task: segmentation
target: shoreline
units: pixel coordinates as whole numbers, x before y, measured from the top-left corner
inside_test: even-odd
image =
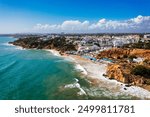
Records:
[[[76,67],[76,69],[80,70],[81,73],[89,78],[88,80],[90,80],[92,84],[97,85],[99,87],[106,88],[111,91],[118,94],[118,93],[134,96],[140,99],[150,99],[150,91],[147,90],[143,88],[136,86],[132,86],[128,87],[124,86],[127,85],[116,80],[110,80],[102,75],[106,73],[106,69],[107,65],[106,63],[95,63],[90,60],[85,59],[78,55],[72,55],[60,54],[60,52],[54,49],[40,49],[43,50],[48,51],[52,53],[53,55],[65,58],[66,59],[71,60],[70,62],[74,63],[74,64]],[[18,46],[20,47],[23,49],[25,49],[21,47],[22,46]]]
[[[120,82],[116,80],[112,80],[102,75],[105,74],[106,74],[106,69],[108,64],[106,63],[96,63],[90,60],[84,58],[78,55],[70,55],[66,54],[60,55],[62,54],[56,55],[58,54],[55,54],[60,52],[56,50],[48,50],[55,55],[59,56],[60,57],[64,57],[64,58],[72,61],[75,66],[76,69],[80,71],[82,75],[87,76],[88,80],[94,85],[98,86],[100,88],[106,88],[114,93],[120,94],[124,94],[134,96],[140,99],[150,99],[150,91],[141,87],[137,86],[133,86],[127,87],[126,84]]]
[[[132,86],[128,87],[124,86],[127,85],[122,83],[115,80],[111,80],[103,76],[106,72],[106,70],[107,64],[101,63],[95,63],[89,60],[87,60],[79,56],[69,55],[70,57],[74,58],[76,62],[82,66],[87,72],[87,77],[89,77],[89,79],[93,84],[103,88],[103,87],[108,89],[113,92],[120,93],[122,93],[137,97],[141,99],[150,99],[150,91],[147,90],[143,88],[136,86]]]

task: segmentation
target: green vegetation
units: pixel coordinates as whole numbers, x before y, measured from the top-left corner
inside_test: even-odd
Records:
[[[146,78],[150,77],[150,68],[148,68],[142,65],[138,65],[132,69],[131,72],[131,73],[135,75],[139,75],[144,77],[148,77]]]
[[[150,65],[150,60],[146,59],[143,61],[143,63],[148,64]]]
[[[58,37],[47,39],[46,40],[42,39],[39,37],[29,37],[25,38],[18,38],[20,39],[13,41],[15,42],[9,42],[12,44],[23,47],[24,48],[29,48],[44,49],[55,49],[62,52],[62,53],[66,51],[76,51],[76,46],[78,45],[73,44],[73,42],[72,41],[68,41],[65,37]]]
[[[129,55],[125,54],[124,53],[123,58],[128,58],[128,56]]]

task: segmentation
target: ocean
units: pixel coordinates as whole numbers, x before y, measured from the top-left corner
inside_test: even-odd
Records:
[[[45,50],[23,49],[20,47],[14,46],[7,43],[16,39],[12,37],[0,37],[0,99],[3,100],[77,100],[82,99],[80,100],[107,99],[135,99],[135,97],[123,94],[117,94],[113,92],[113,93],[106,88],[98,87],[93,85],[87,80],[86,76],[81,75],[80,71],[75,67],[75,64],[68,59],[59,56],[55,56],[54,54],[50,52]]]

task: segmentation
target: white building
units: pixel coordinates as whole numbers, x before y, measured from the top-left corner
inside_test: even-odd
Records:
[[[148,35],[144,35],[144,38],[150,38],[150,34],[146,34]]]
[[[114,47],[120,47],[124,45],[123,41],[121,40],[114,40],[113,43]]]

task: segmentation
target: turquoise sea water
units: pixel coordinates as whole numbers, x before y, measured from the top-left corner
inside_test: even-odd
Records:
[[[8,42],[15,40],[15,38],[9,37],[0,37],[0,99],[3,100],[8,100],[6,99],[15,100],[37,100],[60,99],[134,99],[133,97],[124,95],[118,95],[112,94],[109,90],[102,88],[97,88],[96,86],[92,86],[84,77],[80,75],[79,71],[75,68],[74,64],[67,60],[61,57],[55,56],[49,52],[44,50],[30,50],[22,49],[19,47],[13,46],[8,44]]]

